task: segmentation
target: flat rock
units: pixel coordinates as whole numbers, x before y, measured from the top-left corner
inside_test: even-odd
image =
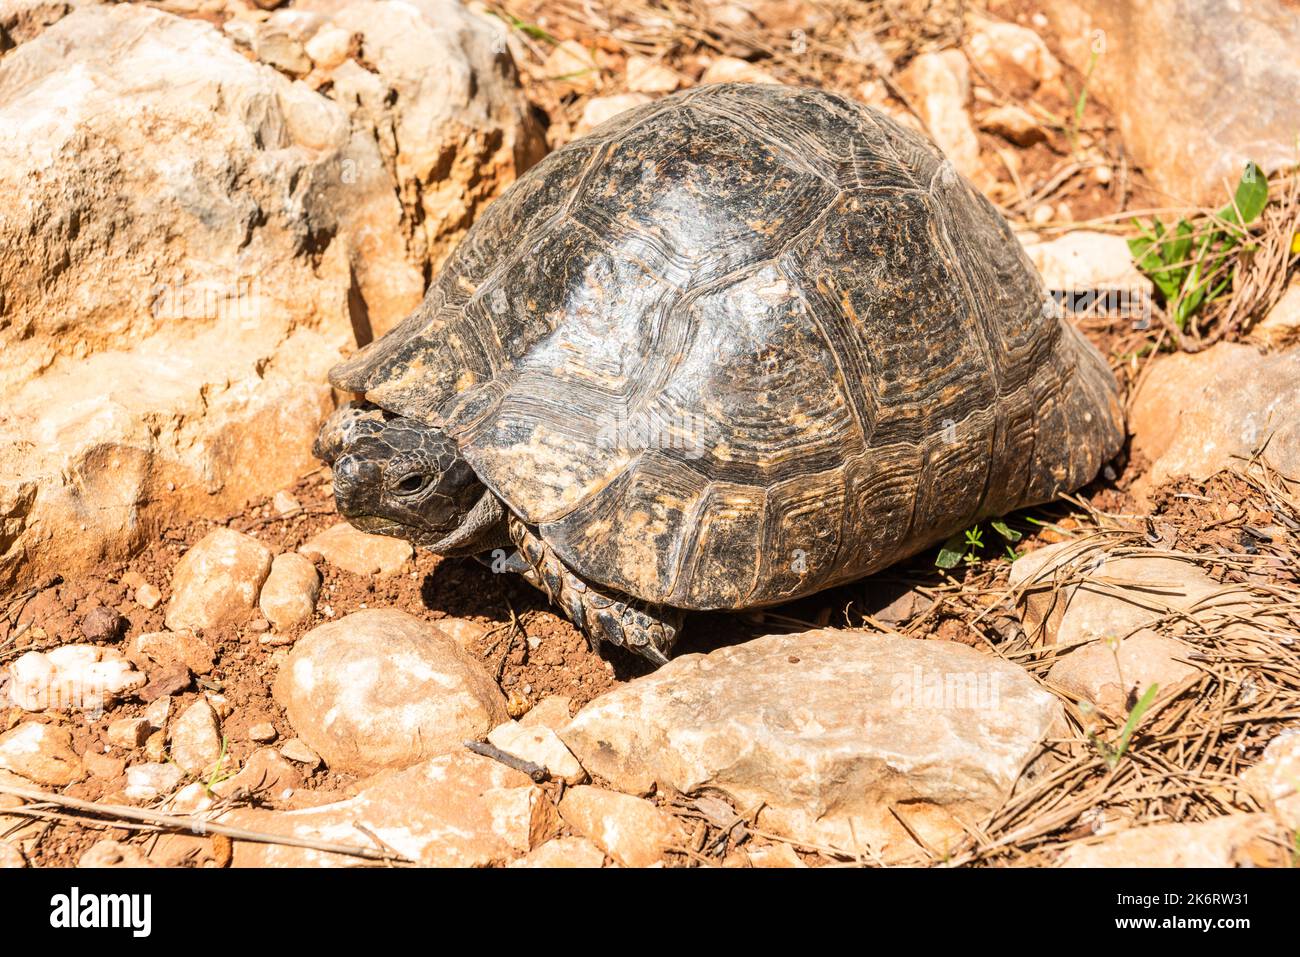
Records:
[[[117,650],[90,645],[67,645],[45,652],[27,652],[9,666],[10,684],[7,692],[13,703],[27,711],[40,711],[48,709],[74,709],[92,711],[103,709],[146,683],[146,676],[137,671],[130,661]]]
[[[853,849],[866,844],[883,853],[911,853],[916,847],[890,811],[895,810],[933,846],[942,847],[963,837],[962,822],[975,822],[999,806],[1063,715],[1059,703],[1019,668],[954,643],[820,629],[796,635],[773,635],[703,655],[686,655],[591,702],[560,734],[588,772],[631,794],[647,793],[657,782],[689,794],[704,788],[719,789],[741,810],[764,805],[759,824],[792,839]]]
[[[86,772],[80,759],[73,749],[71,734],[65,729],[58,726],[29,721],[22,723],[0,736],[0,769],[11,771],[39,785],[57,787],[68,785],[85,777]]]
[[[403,612],[391,609],[368,609],[315,628],[296,643],[274,685],[275,698],[283,705],[294,731],[335,770],[362,773],[410,765],[441,752],[461,748],[466,740],[480,740],[494,727],[508,719],[503,696],[481,664],[435,628]]]
[[[1201,480],[1248,457],[1267,442],[1264,459],[1286,475],[1300,475],[1300,419],[1294,412],[1300,405],[1300,349],[1264,355],[1254,346],[1236,343],[1219,343],[1199,353],[1182,353],[1158,358],[1136,394],[1130,415],[1133,449],[1152,462],[1137,491],[1155,488],[1169,479],[1183,475]]]
[[[222,798],[239,791],[260,795],[272,801],[281,802],[288,800],[303,784],[303,777],[296,766],[273,748],[259,748],[252,753],[238,773],[214,785],[212,791]]]
[[[413,555],[413,549],[409,542],[401,539],[365,533],[344,522],[335,525],[311,538],[299,548],[300,553],[309,558],[320,558],[334,566],[358,575],[390,576],[399,573]]]
[[[1075,845],[1067,849],[1058,860],[1059,866],[1069,868],[1212,868],[1268,866],[1273,867],[1290,866],[1285,834],[1277,823],[1264,814],[1232,814],[1197,823],[1171,823],[1142,826],[1115,833],[1095,843]]]
[[[320,575],[312,561],[299,553],[286,553],[275,556],[270,572],[261,590],[258,603],[263,616],[278,630],[290,629],[310,620],[314,613],[320,586]]]
[[[510,720],[493,729],[488,736],[488,742],[501,750],[547,769],[553,779],[561,780],[570,785],[579,784],[586,780],[587,776],[581,765],[552,728],[541,726],[526,727]]]
[[[200,777],[209,775],[223,757],[223,742],[217,714],[206,699],[200,698],[186,708],[170,725],[170,756],[177,766],[189,773]]]
[[[600,868],[604,865],[605,853],[590,841],[582,837],[571,836],[556,838],[540,845],[522,858],[511,862],[508,866],[514,868]]]
[[[1154,287],[1150,280],[1139,272],[1133,260],[1125,239],[1121,236],[1084,230],[1076,230],[1046,242],[1034,241],[1026,244],[1025,250],[1049,290],[1078,291],[1106,290],[1129,292],[1133,301],[1149,295]]]
[[[157,762],[149,762],[128,767],[126,771],[127,783],[124,793],[128,800],[138,804],[147,804],[171,793],[179,786],[184,776],[182,770],[176,764]]]
[[[270,570],[272,554],[266,546],[251,536],[226,528],[218,528],[204,536],[182,556],[173,573],[172,592],[165,619],[168,628],[174,632],[214,629],[225,626],[236,627],[245,624],[254,614],[260,589]]]
[[[571,719],[572,705],[572,698],[564,695],[552,695],[542,699],[519,719],[519,724],[524,727],[547,727],[557,731],[567,725]]]
[[[578,786],[566,790],[560,804],[560,815],[567,824],[621,864],[628,867],[647,867],[662,861],[666,851],[684,843],[685,835],[676,820],[642,798],[589,786]]]
[[[1047,644],[1073,645],[1104,638],[1122,639],[1164,616],[1170,610],[1191,614],[1206,623],[1247,609],[1241,592],[1212,580],[1195,562],[1127,549],[1115,555],[1095,542],[1067,541],[1049,545],[1021,556],[1012,565],[1009,576],[1012,587],[1022,589],[1019,611],[1027,633]]]
[[[1153,684],[1158,686],[1157,701],[1202,672],[1186,660],[1196,649],[1184,641],[1144,629],[1120,640],[1091,642],[1060,657],[1048,672],[1048,681],[1080,697],[1114,718],[1125,718],[1138,698]]]
[[[190,631],[164,631],[143,633],[135,637],[130,643],[131,655],[134,660],[162,665],[179,663],[195,674],[208,674],[215,664],[215,653],[210,645]]]
[[[356,796],[341,802],[296,811],[237,810],[219,818],[230,825],[321,841],[374,847],[374,841],[355,825],[361,824],[387,846],[423,865],[441,867],[474,867],[505,863],[545,842],[556,833],[558,819],[548,795],[522,774],[494,761],[464,751],[435,757],[405,770],[376,775]],[[358,866],[370,861],[305,848],[236,842],[233,865],[243,867]]]

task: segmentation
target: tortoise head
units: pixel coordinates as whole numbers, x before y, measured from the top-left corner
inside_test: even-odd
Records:
[[[337,510],[354,526],[366,532],[401,538],[436,550],[439,542],[455,534],[485,491],[467,462],[460,456],[456,443],[440,429],[414,419],[393,415],[367,403],[348,403],[325,421],[313,446],[313,455],[331,465]]]

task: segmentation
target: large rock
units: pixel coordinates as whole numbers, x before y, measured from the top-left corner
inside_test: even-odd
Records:
[[[313,629],[296,643],[274,685],[275,698],[284,706],[293,730],[335,770],[362,773],[404,767],[439,753],[461,748],[467,740],[481,740],[492,728],[508,720],[504,698],[481,664],[435,628],[401,611],[370,608]]]
[[[204,536],[185,553],[175,567],[172,582],[172,595],[165,617],[168,628],[175,632],[213,629],[225,626],[239,626],[247,622],[256,610],[260,590],[270,571],[272,556],[271,550],[251,536],[226,528],[218,528]]]
[[[1235,183],[1247,160],[1255,160],[1268,172],[1295,164],[1295,136],[1300,127],[1300,62],[1294,54],[1300,46],[1300,10],[1288,0],[1240,0],[1228,5],[1219,0],[1047,0],[1041,5],[1061,40],[1064,55],[1079,71],[1086,71],[1096,49],[1100,51],[1088,90],[1113,110],[1128,148],[1154,182],[1171,200],[1218,205],[1227,199],[1222,182]]]
[[[0,65],[0,231],[0,391],[0,587],[123,557],[150,539],[163,521],[190,514],[220,514],[287,484],[312,465],[310,442],[334,400],[323,375],[345,349],[393,325],[421,300],[426,276],[476,212],[539,153],[541,139],[516,87],[509,55],[494,47],[495,31],[448,0],[416,0],[412,3],[343,5],[340,28],[365,34],[369,68],[345,58],[321,79],[327,96],[238,50],[234,39],[204,20],[179,18],[139,4],[48,4],[59,12],[13,19],[27,25],[59,20],[41,31],[0,19],[0,31],[18,45]]]
[[[1072,846],[1063,853],[1058,864],[1068,868],[1216,868],[1264,866],[1281,867],[1289,865],[1290,854],[1286,845],[1287,837],[1277,823],[1264,814],[1231,814],[1223,817],[1196,823],[1169,823],[1137,827],[1108,836],[1098,842]]]
[[[400,772],[390,772],[374,778],[356,797],[340,802],[297,811],[238,810],[220,818],[222,823],[266,832],[349,845],[375,847],[375,837],[384,845],[426,866],[449,867],[487,866],[507,862],[546,842],[557,832],[558,816],[547,794],[524,775],[494,761],[463,751],[437,757]],[[236,842],[233,865],[243,867],[352,866],[369,863],[360,858],[282,845]]]
[[[505,26],[474,15],[456,0],[408,0],[399,4],[369,0],[344,4],[336,0],[309,0],[295,4],[295,9],[327,12],[332,27],[360,36],[365,65],[349,59],[333,70],[328,95],[350,113],[354,124],[375,132],[382,162],[395,184],[395,192],[403,207],[401,237],[406,246],[406,262],[414,269],[440,265],[483,207],[514,179],[542,158],[546,149],[543,132],[520,91],[516,69],[498,30]],[[405,314],[401,311],[371,316],[374,335],[382,334]]]
[[[1061,705],[1019,668],[953,643],[820,630],[793,635],[773,635],[703,655],[688,655],[599,698],[584,708],[560,734],[589,773],[626,792],[645,793],[658,782],[687,793],[710,787],[726,793],[743,811],[763,804],[759,824],[793,839],[901,856],[917,849],[890,809],[940,849],[964,837],[962,822],[973,823],[1000,805],[1038,751],[1040,742],[1062,717]]]
[[[1185,475],[1202,480],[1252,454],[1267,442],[1265,459],[1287,476],[1300,476],[1300,418],[1294,413],[1300,406],[1300,348],[1262,356],[1254,346],[1222,342],[1198,354],[1180,353],[1158,359],[1135,397],[1130,418],[1134,450],[1152,462],[1139,490],[1153,489],[1170,478]]]

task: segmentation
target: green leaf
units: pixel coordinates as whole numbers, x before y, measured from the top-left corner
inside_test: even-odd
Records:
[[[1262,212],[1268,202],[1268,182],[1267,177],[1258,165],[1252,161],[1247,163],[1235,191],[1235,204],[1224,207],[1219,213],[1219,217],[1230,223],[1243,225],[1253,222]],[[1239,209],[1241,220],[1236,216]]]
[[[964,533],[957,533],[949,538],[941,547],[935,560],[935,565],[940,568],[949,569],[956,567],[960,564],[966,551],[966,541]]]
[[[1003,521],[999,520],[989,522],[993,529],[999,533],[1006,541],[1015,542],[1022,538],[1022,534],[1016,530],[1012,529]]]
[[[1151,684],[1131,710],[1116,747],[1111,755],[1106,758],[1107,762],[1113,770],[1127,750],[1131,737],[1142,717],[1154,701],[1158,690],[1158,684]]]

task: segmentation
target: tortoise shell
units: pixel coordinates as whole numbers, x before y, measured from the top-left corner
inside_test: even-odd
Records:
[[[777,603],[869,574],[982,519],[1048,500],[1088,482],[1123,441],[1116,383],[1099,354],[1046,303],[1040,279],[1002,218],[928,142],[876,111],[828,92],[771,85],[728,84],[696,88],[634,109],[551,154],[503,193],[471,228],[414,315],[331,372],[331,382],[386,409],[446,429],[481,480],[580,576],[646,601],[689,609],[728,609]]]

